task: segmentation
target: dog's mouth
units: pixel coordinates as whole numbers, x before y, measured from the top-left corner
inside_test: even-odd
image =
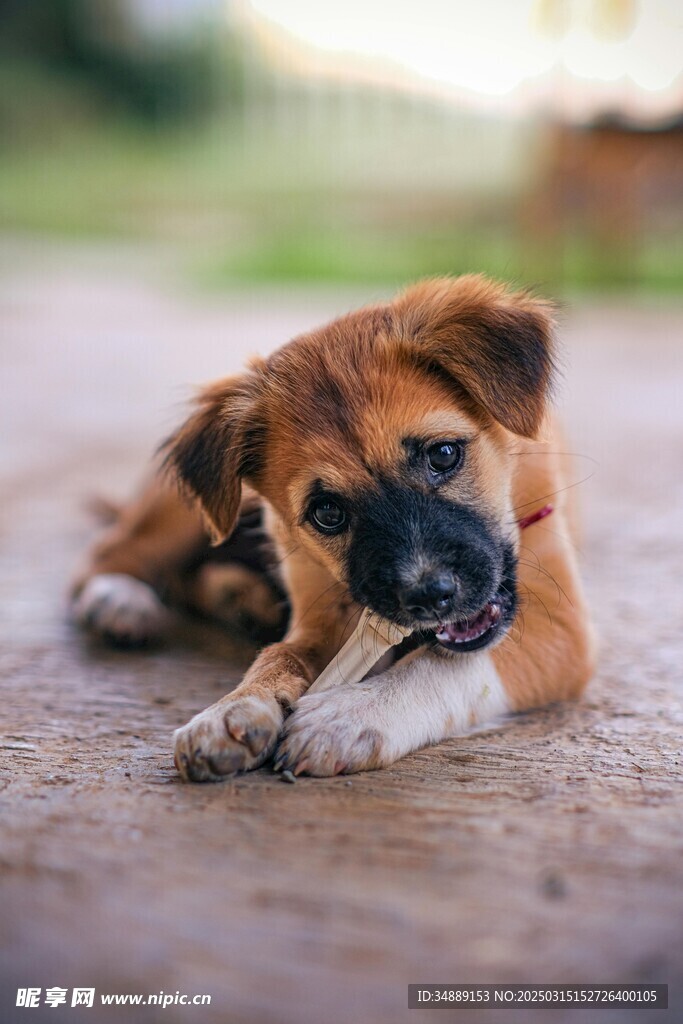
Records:
[[[492,642],[503,621],[503,608],[500,602],[496,600],[491,600],[478,613],[440,626],[434,633],[434,637],[440,646],[450,651],[461,653],[480,649]]]
[[[399,657],[421,646],[429,646],[435,653],[440,652],[457,654],[478,651],[501,640],[513,624],[518,607],[518,599],[516,577],[516,556],[512,545],[506,545],[502,552],[502,563],[497,580],[491,580],[491,588],[476,596],[470,594],[470,600],[427,621],[417,621],[396,604],[389,607],[383,606],[381,601],[368,600],[364,593],[357,593],[354,598],[360,604],[406,630],[412,630],[401,645]]]
[[[505,566],[502,580],[496,591],[479,610],[420,631],[423,642],[432,644],[435,649],[456,653],[466,653],[480,650],[492,644],[503,636],[513,622],[517,609],[517,598],[513,554],[506,552]]]

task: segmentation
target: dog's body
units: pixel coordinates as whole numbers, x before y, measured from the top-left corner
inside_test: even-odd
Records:
[[[222,381],[203,392],[197,411],[167,445],[167,463],[198,504],[186,504],[173,481],[159,474],[137,504],[126,509],[92,556],[74,591],[76,617],[98,633],[139,642],[163,628],[164,598],[228,617],[240,613],[269,630],[280,626],[283,590],[290,604],[286,638],[263,649],[238,688],[196,717],[176,734],[176,763],[183,776],[200,782],[259,766],[275,752],[275,766],[322,776],[383,766],[412,751],[513,711],[579,695],[592,672],[592,635],[577,570],[564,447],[547,407],[552,365],[549,310],[544,304],[476,277],[424,282],[386,305],[363,310],[297,339],[237,378]],[[321,693],[305,694],[316,677],[341,648],[365,607],[415,632],[374,676]],[[519,521],[553,496],[554,516],[520,533]],[[222,561],[210,560],[207,529],[221,545]],[[260,506],[270,547],[257,526]]]

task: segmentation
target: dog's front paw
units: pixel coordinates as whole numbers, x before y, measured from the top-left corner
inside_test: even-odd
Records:
[[[175,731],[175,764],[183,779],[196,782],[217,781],[226,776],[258,767],[268,758],[274,749],[283,719],[281,707],[274,698],[245,696],[233,698],[227,697],[198,714],[188,723]]]
[[[72,614],[75,621],[115,646],[126,647],[140,647],[159,639],[168,625],[170,614],[151,586],[140,580],[122,573],[97,574],[89,579],[72,603]]]
[[[378,722],[373,722],[373,714],[364,714],[364,704],[355,688],[341,686],[331,691],[304,695],[297,703],[293,713],[287,721],[273,764],[276,770],[290,770],[296,775],[330,776],[345,773],[352,773],[381,767],[392,760],[387,751],[387,743]]]

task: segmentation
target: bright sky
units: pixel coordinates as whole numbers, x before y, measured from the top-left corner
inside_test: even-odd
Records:
[[[550,71],[562,69],[578,79],[600,83],[621,83],[638,90],[657,92],[677,87],[683,82],[683,0],[631,0],[622,6],[622,33],[616,38],[600,37],[599,9],[620,7],[614,0],[248,0],[251,9],[308,45],[339,55],[353,55],[391,63],[440,85],[490,96],[502,96]],[[561,23],[540,25],[539,8],[554,11]]]

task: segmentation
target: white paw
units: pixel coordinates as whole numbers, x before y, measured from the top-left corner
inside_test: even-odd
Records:
[[[169,612],[152,588],[147,584],[127,574],[101,574],[93,577],[87,582],[73,603],[72,612],[75,621],[113,643],[123,646],[139,646],[159,638],[167,625],[169,618]]]
[[[197,782],[216,781],[223,777],[258,767],[268,758],[274,749],[283,719],[282,709],[275,699],[252,696],[227,697],[198,714],[188,723],[175,731],[175,764],[183,779]]]
[[[304,695],[296,704],[292,715],[287,719],[274,762],[275,770],[290,770],[295,774],[325,776],[369,770],[391,763],[396,758],[390,753],[380,716],[375,713],[372,699],[368,700],[367,691],[361,684],[354,686],[339,686],[329,691]]]

